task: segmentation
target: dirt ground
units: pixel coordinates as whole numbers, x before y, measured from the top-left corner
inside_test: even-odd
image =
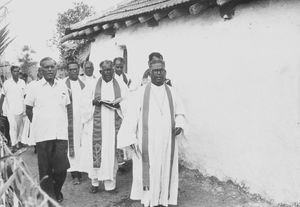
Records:
[[[178,200],[178,206],[181,207],[266,207],[275,206],[263,199],[258,195],[249,194],[246,189],[230,181],[225,182],[221,182],[215,177],[205,177],[197,170],[190,170],[180,165],[179,195]],[[85,173],[83,177],[83,182],[79,185],[72,185],[70,173],[67,178],[62,190],[64,196],[64,200],[61,206],[72,207],[139,207],[141,206],[138,201],[131,201],[129,198],[130,193],[132,176],[131,171],[131,163],[127,164],[126,171],[121,173],[119,171],[117,178],[117,191],[114,193],[110,193],[103,191],[103,185],[98,193],[94,194],[89,193],[90,181]],[[33,153],[33,148],[31,148],[21,156],[27,164],[33,176],[36,180],[38,179],[37,162],[36,154]]]

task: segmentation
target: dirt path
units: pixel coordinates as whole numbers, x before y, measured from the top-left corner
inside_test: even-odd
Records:
[[[183,207],[268,207],[273,206],[256,195],[251,195],[239,186],[231,182],[220,182],[216,177],[205,177],[196,170],[191,170],[181,167],[180,172],[179,189],[178,206]],[[140,207],[139,202],[134,202],[129,199],[132,178],[131,169],[129,165],[125,173],[119,173],[117,177],[117,192],[113,193],[110,193],[103,191],[103,185],[99,193],[93,194],[89,193],[90,181],[85,173],[83,177],[83,182],[79,185],[74,186],[71,182],[71,177],[69,173],[62,190],[64,196],[64,200],[61,206],[72,207]],[[38,180],[37,161],[36,154],[33,153],[33,149],[30,149],[22,155],[23,158],[27,164],[34,178]]]

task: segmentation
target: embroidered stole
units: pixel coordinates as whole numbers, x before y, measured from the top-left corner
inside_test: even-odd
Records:
[[[150,187],[150,178],[149,173],[150,175],[149,168],[150,170],[149,157],[148,147],[149,131],[148,127],[149,115],[150,91],[151,91],[151,83],[148,83],[145,89],[143,100],[142,124],[142,159],[143,163],[142,167],[143,181],[143,188],[146,189]],[[171,145],[170,166],[169,188],[169,193],[170,191],[172,172],[174,156],[175,144],[175,120],[174,105],[172,95],[169,87],[165,84],[164,84],[166,91],[168,99],[171,117]]]
[[[93,166],[95,168],[100,168],[101,164],[102,139],[102,132],[101,107],[103,106],[95,106],[93,117]],[[120,116],[118,114],[116,110],[114,111],[115,115],[115,153],[118,158],[122,156],[122,151],[117,149],[117,134],[120,128],[122,120]],[[115,78],[113,78],[114,98],[116,99],[121,97],[121,92],[120,87],[118,83]],[[99,79],[96,86],[95,93],[95,98],[100,98],[101,100],[101,94],[102,78],[99,78]]]
[[[75,156],[74,145],[74,131],[73,126],[74,122],[73,117],[73,107],[72,92],[70,80],[68,77],[65,82],[68,89],[70,100],[71,102],[72,103],[67,106],[68,126],[68,132],[69,150],[69,155],[70,157],[74,157]],[[79,78],[78,80],[81,90],[85,87],[85,85]]]

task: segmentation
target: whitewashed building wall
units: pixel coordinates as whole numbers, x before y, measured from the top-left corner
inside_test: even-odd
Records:
[[[167,74],[183,98],[186,108],[190,129],[187,133],[188,145],[185,145],[184,152],[186,161],[206,175],[213,175],[223,180],[230,179],[247,185],[252,193],[258,193],[277,202],[300,202],[300,65],[300,1],[263,1],[237,7],[234,18],[229,21],[224,21],[220,18],[217,9],[212,9],[200,16],[195,17],[190,16],[173,21],[169,20],[162,20],[158,27],[151,28],[144,25],[139,25],[118,31],[115,38],[100,35],[92,45],[90,58],[98,67],[100,60],[111,59],[122,54],[118,46],[123,44],[127,46],[128,52],[128,69],[131,77],[139,84],[143,73],[147,68],[147,59],[150,52],[157,51],[162,53],[166,62]]]

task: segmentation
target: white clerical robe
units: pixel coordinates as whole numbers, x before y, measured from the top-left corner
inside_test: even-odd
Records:
[[[81,140],[82,130],[83,126],[81,120],[81,108],[82,94],[83,90],[81,88],[79,81],[74,81],[70,80],[71,92],[72,99],[73,119],[73,133],[74,149],[74,153],[75,153],[73,157],[70,157],[68,152],[70,167],[68,170],[70,172],[77,171],[81,171],[80,158],[81,160]]]
[[[87,85],[83,92],[84,95],[82,105],[82,121],[83,125],[82,140],[82,153],[85,156],[82,156],[81,163],[82,171],[87,172],[90,179],[95,179],[107,181],[115,181],[117,169],[117,160],[115,157],[115,111],[106,107],[102,105],[101,108],[102,137],[101,164],[100,168],[94,168],[93,165],[93,121],[94,123],[93,115],[95,108],[92,104],[92,102],[95,97],[95,92],[97,81],[94,85]],[[101,99],[105,100],[114,101],[114,94],[113,81],[106,82],[102,79],[101,94]],[[119,84],[121,92],[121,97],[124,98],[127,93],[127,87],[123,84]],[[120,103],[121,107],[122,109],[122,103]]]
[[[170,168],[171,142],[171,120],[169,103],[167,93],[164,85],[159,87],[155,85],[151,84],[149,103],[148,135],[148,146],[150,170],[150,191],[143,191],[142,158],[141,154],[133,154],[133,179],[130,199],[139,200],[146,206],[151,206],[162,205],[166,206],[171,205],[177,205],[178,187],[178,151],[177,140],[180,136],[175,137],[175,145],[173,167],[172,166],[170,193],[169,190]],[[129,107],[128,112],[128,116],[125,117],[118,135],[118,147],[121,148],[125,147],[131,144],[137,144],[139,149],[138,152],[142,152],[142,139],[143,127],[142,123],[143,101],[145,89],[145,86],[138,89],[131,97],[128,102]],[[174,105],[175,121],[175,127],[180,127],[184,130],[185,126],[184,109],[181,101],[173,88],[169,87],[171,92]],[[170,197],[168,198],[169,193]]]

